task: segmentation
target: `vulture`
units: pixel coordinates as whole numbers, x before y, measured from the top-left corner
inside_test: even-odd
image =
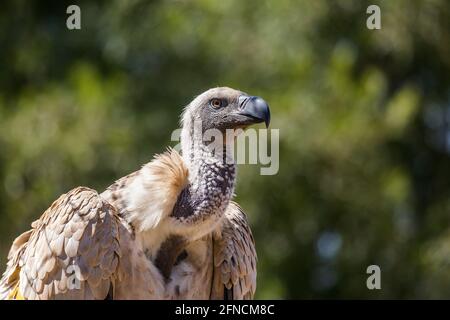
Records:
[[[181,154],[172,149],[156,156],[139,170],[118,180],[101,193],[86,187],[78,187],[61,196],[32,224],[30,229],[15,239],[9,252],[6,270],[0,281],[0,299],[48,300],[55,299],[253,299],[256,287],[256,265],[257,259],[253,237],[245,213],[233,199],[236,180],[236,165],[232,158],[230,144],[238,133],[250,125],[263,122],[268,126],[270,119],[269,105],[262,99],[228,87],[217,87],[202,93],[186,106],[181,117]],[[233,139],[225,138],[221,140],[222,153],[210,147],[211,142],[201,136],[211,129],[223,133],[230,130],[235,133]]]

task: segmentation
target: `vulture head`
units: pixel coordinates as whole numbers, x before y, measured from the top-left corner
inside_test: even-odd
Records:
[[[201,121],[203,125],[203,130],[214,129],[222,130],[240,128],[253,124],[263,122],[268,126],[270,119],[270,113],[268,105],[262,98],[255,96],[251,96],[243,92],[226,87],[210,89],[196,97],[185,109],[182,121],[183,127],[189,127],[193,120]]]
[[[219,87],[210,89],[196,97],[185,109],[182,116],[182,133],[181,138],[182,150],[185,160],[191,164],[193,153],[200,151],[201,148],[210,141],[205,133],[209,130],[211,132],[220,132],[225,138],[227,129],[233,130],[238,129],[244,129],[250,125],[263,122],[268,126],[270,122],[270,112],[268,104],[261,98],[256,96],[252,96],[238,90],[226,87]]]

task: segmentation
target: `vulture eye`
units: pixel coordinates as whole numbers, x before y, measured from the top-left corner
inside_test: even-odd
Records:
[[[217,109],[225,106],[225,102],[224,101],[220,99],[214,98],[215,99],[211,99],[210,102],[211,107],[214,107],[212,108]]]

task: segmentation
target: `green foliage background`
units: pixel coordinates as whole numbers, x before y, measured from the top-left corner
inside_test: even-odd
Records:
[[[417,1],[256,1],[173,0],[169,1],[58,1],[2,0],[0,13],[0,264],[4,269],[8,249],[15,236],[24,231],[61,194],[78,185],[86,185],[101,191],[116,179],[136,169],[170,144],[170,134],[177,126],[181,108],[197,94],[212,86],[227,85],[263,97],[272,105],[272,128],[280,128],[280,172],[274,176],[260,176],[258,166],[240,166],[237,199],[248,213],[257,243],[259,259],[257,298],[450,298],[450,2],[443,0]],[[73,3],[80,5],[82,13],[82,30],[70,31],[65,28],[67,6]],[[366,267],[372,264],[380,265],[382,273],[382,290],[366,289]],[[370,3],[381,6],[382,30],[366,29],[366,8]]]

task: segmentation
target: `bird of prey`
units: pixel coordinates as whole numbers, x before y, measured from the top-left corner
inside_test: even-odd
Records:
[[[171,149],[157,156],[139,170],[118,180],[100,194],[90,188],[78,187],[61,196],[31,225],[31,229],[15,239],[9,252],[7,266],[0,283],[0,299],[252,299],[256,288],[256,254],[253,237],[243,210],[233,200],[237,166],[230,159],[230,139],[222,139],[219,152],[202,136],[210,129],[223,133],[228,129],[237,130],[259,122],[270,123],[269,105],[262,99],[227,87],[212,88],[198,96],[184,109],[182,117],[181,154]]]

